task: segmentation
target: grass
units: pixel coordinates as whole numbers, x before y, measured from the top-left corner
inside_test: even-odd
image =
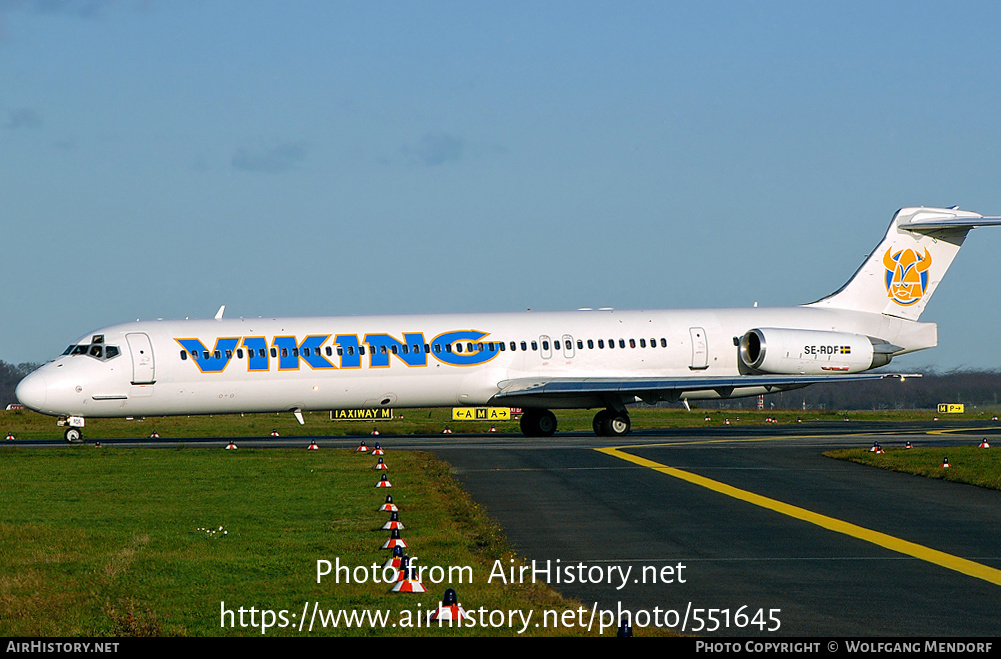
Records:
[[[392,489],[375,488],[374,458],[345,450],[116,449],[112,447],[74,446],[59,450],[5,448],[0,451],[0,478],[8,487],[0,508],[0,636],[166,636],[261,635],[265,610],[276,612],[267,636],[302,635],[297,628],[304,606],[316,602],[321,610],[387,611],[389,623],[420,619],[437,604],[449,583],[432,584],[432,571],[423,579],[429,593],[417,595],[390,594],[388,585],[371,581],[371,565],[382,565],[390,552],[379,549],[389,534],[379,529],[389,515],[376,512],[388,491],[400,507],[408,553],[428,568],[439,565],[438,582],[452,569],[469,568],[453,586],[466,609],[533,611],[537,622],[546,610],[576,610],[581,604],[563,598],[544,584],[487,583],[496,560],[503,566],[519,564],[499,529],[450,477],[448,466],[421,452],[388,452]],[[366,624],[353,628],[314,628],[314,635],[514,635],[521,625],[488,628],[434,629]],[[317,584],[317,565],[322,560],[351,567],[351,584],[330,575]],[[579,628],[532,628],[525,635],[581,634]],[[247,627],[240,627],[239,608],[244,608]],[[249,610],[257,611],[255,627]],[[289,624],[281,626],[280,610]]]
[[[450,409],[398,409],[392,421],[375,422],[359,421],[331,421],[328,412],[304,413],[306,423],[301,427],[290,413],[177,417],[151,417],[143,419],[87,419],[84,434],[87,440],[118,438],[144,438],[156,431],[161,438],[180,437],[266,437],[275,429],[282,437],[311,436],[367,435],[376,427],[382,435],[440,434],[447,425],[453,432],[488,433],[493,425],[497,432],[520,433],[518,420],[497,423],[452,421]],[[633,429],[722,426],[727,418],[732,425],[765,425],[770,417],[782,424],[802,422],[842,422],[847,418],[853,421],[880,422],[930,421],[937,413],[933,411],[761,411],[745,409],[694,409],[690,411],[671,408],[634,407],[629,410]],[[0,412],[0,438],[12,432],[16,439],[50,439],[62,437],[63,429],[56,426],[55,419],[26,410]],[[590,431],[594,410],[558,410],[559,432]],[[942,422],[973,421],[992,423],[993,410],[981,410],[963,415],[941,415]]]
[[[330,575],[317,584],[317,561],[325,560],[356,568],[382,564],[388,553],[379,549],[388,534],[379,529],[387,515],[375,512],[388,490],[375,488],[374,458],[347,450],[261,449],[119,449],[112,446],[66,446],[60,450],[5,447],[0,442],[0,481],[5,485],[0,507],[0,636],[182,636],[261,635],[265,611],[284,612],[266,631],[268,636],[301,635],[297,627],[305,606],[315,603],[324,611],[386,611],[389,624],[434,607],[449,584],[467,609],[532,612],[537,623],[545,611],[575,611],[581,606],[540,584],[487,583],[493,566],[519,564],[500,530],[451,478],[448,466],[421,452],[391,452],[385,456],[410,553],[425,567],[470,568],[472,582],[434,584],[425,578],[428,594],[390,595],[386,584],[336,582]],[[329,421],[327,414],[314,413],[302,428],[288,414],[127,420],[88,419],[87,439],[145,437],[155,429],[162,437],[265,436],[277,428],[282,436],[367,434],[374,423]],[[1001,469],[996,451],[970,447],[895,449],[878,456],[861,449],[830,452],[832,457],[1001,489]],[[451,422],[448,410],[403,410],[403,419],[377,424],[389,448],[392,434],[439,433],[446,423],[457,432],[487,432],[490,424]],[[314,629],[313,635],[515,635],[520,625],[444,629],[375,625]],[[52,418],[24,411],[0,413],[0,432],[11,431],[20,439],[62,437]],[[638,408],[632,411],[634,428],[705,426],[705,411]],[[711,423],[766,424],[765,419],[843,422],[845,413],[812,414],[710,410]],[[928,421],[934,412],[850,413],[852,421]],[[561,430],[590,430],[589,411],[560,412]],[[528,627],[526,635],[580,635],[579,627]],[[499,432],[517,432],[517,421],[496,425]],[[240,626],[239,608],[245,609],[247,626]],[[950,458],[951,469],[940,468],[944,454]],[[990,421],[966,414],[964,420]]]
[[[1001,452],[998,448],[984,449],[975,444],[967,446],[898,448],[884,449],[884,453],[878,454],[865,449],[849,449],[832,451],[824,454],[829,457],[900,472],[1001,490]],[[942,468],[943,458],[948,458],[950,467]]]

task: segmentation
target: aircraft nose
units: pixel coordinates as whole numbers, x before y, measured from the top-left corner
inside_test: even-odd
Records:
[[[47,386],[45,377],[36,372],[30,374],[21,380],[15,390],[15,395],[18,401],[30,409],[37,411],[41,411],[44,407],[46,398]]]

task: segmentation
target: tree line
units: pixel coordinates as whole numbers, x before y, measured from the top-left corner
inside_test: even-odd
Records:
[[[933,409],[940,403],[959,403],[974,407],[988,407],[1001,406],[1001,371],[953,371],[941,373],[932,371],[919,378],[909,378],[903,382],[893,379],[847,383],[820,384],[790,391],[767,395],[764,400],[766,409],[889,410],[912,409]],[[0,361],[0,409],[17,400],[14,393],[17,382],[40,365],[28,362],[15,365]],[[714,402],[702,401],[698,405],[703,408],[711,408],[719,405],[729,407],[756,408],[757,401],[753,398]]]
[[[9,404],[17,402],[14,392],[17,384],[25,376],[40,366],[40,364],[27,362],[16,365],[10,364],[0,361],[0,409],[4,409]]]
[[[963,403],[968,409],[979,407],[1001,407],[1001,371],[963,371],[925,372],[922,377],[907,378],[903,381],[892,379],[843,383],[817,384],[799,389],[767,395],[764,399],[765,409],[805,410],[888,410],[935,409],[939,403]],[[753,398],[721,404],[752,409],[756,407],[757,401]]]

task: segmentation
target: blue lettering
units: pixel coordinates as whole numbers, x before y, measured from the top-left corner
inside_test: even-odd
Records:
[[[474,330],[458,330],[440,334],[431,342],[443,344],[446,348],[445,352],[435,352],[434,357],[443,363],[456,366],[469,366],[483,364],[497,356],[498,352],[494,351],[476,350],[465,352],[451,352],[449,349],[452,344],[462,341],[477,342],[488,335],[486,333]]]
[[[225,369],[232,357],[233,351],[239,343],[240,337],[234,338],[217,338],[213,351],[209,352],[199,339],[175,339],[184,349],[196,356],[193,360],[201,372],[221,372]]]
[[[337,335],[334,340],[338,347],[338,351],[340,358],[340,368],[361,368],[361,352],[357,335]]]
[[[300,359],[304,360],[313,370],[335,368],[335,366],[322,355],[321,346],[329,337],[329,335],[313,335],[305,338],[301,343],[297,343],[294,336],[274,337],[272,345],[279,349],[279,370],[298,370]]]
[[[390,366],[390,356],[395,355],[409,366],[427,366],[426,354],[421,349],[411,350],[411,346],[423,346],[425,336],[421,333],[405,333],[403,343],[388,334],[367,334],[363,341],[370,346],[370,367],[377,368]]]
[[[248,371],[265,371],[269,370],[269,362],[266,337],[244,337],[242,342],[244,347],[248,349]]]

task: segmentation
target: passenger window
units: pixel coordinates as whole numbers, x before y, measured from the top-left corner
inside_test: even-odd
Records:
[[[538,345],[536,341],[532,341],[534,342],[531,342],[532,349],[533,351],[537,351],[538,349]]]
[[[549,347],[549,342],[547,341],[543,341],[542,344],[543,350],[549,351],[547,350],[551,349]]]
[[[665,338],[661,338],[660,341],[661,347],[667,347],[667,343]]]
[[[521,350],[523,351],[527,351],[527,343],[524,341],[522,341],[521,344]]]
[[[243,352],[242,348],[238,349],[237,350],[237,358],[239,359],[243,359]]]
[[[641,348],[645,348],[646,346],[646,342],[645,338],[641,338],[640,341],[640,346]]]
[[[594,349],[594,341],[589,339],[587,342],[588,349]]]
[[[630,338],[629,341],[630,348],[636,348],[636,343],[635,339]]]
[[[609,339],[608,345],[610,349],[614,349],[615,346],[614,339],[610,340]]]
[[[187,352],[183,350],[180,353],[180,357],[182,361],[188,360],[187,359]]]
[[[624,339],[619,339],[619,347],[621,348],[625,348],[625,343]]]

